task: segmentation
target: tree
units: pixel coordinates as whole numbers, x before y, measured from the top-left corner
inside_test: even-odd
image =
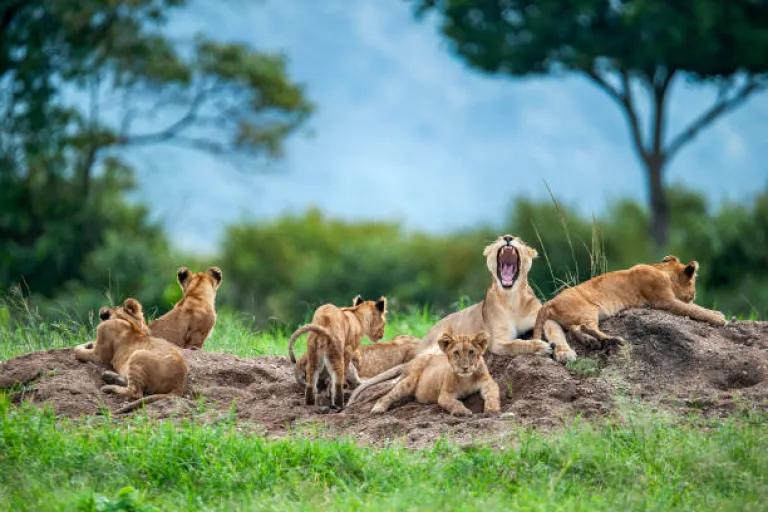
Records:
[[[116,225],[107,221],[103,199],[121,202],[132,172],[119,158],[121,150],[129,146],[163,143],[179,144],[225,157],[268,158],[281,156],[283,140],[301,126],[313,110],[301,86],[290,81],[286,73],[284,56],[257,52],[243,44],[221,43],[198,35],[186,42],[171,41],[162,32],[173,12],[187,5],[187,0],[1,0],[0,11],[0,241],[0,286],[30,279],[49,295],[63,282],[81,277],[82,263]],[[130,217],[146,225],[145,212]]]
[[[619,106],[627,121],[635,150],[647,174],[651,212],[651,234],[658,249],[666,246],[669,221],[669,207],[664,185],[664,170],[675,155],[704,129],[725,114],[739,107],[752,95],[768,87],[768,3],[757,0],[415,0],[417,15],[435,9],[442,17],[442,32],[452,43],[456,52],[470,65],[485,72],[518,76],[552,74],[564,71],[580,73],[603,90]],[[667,120],[666,109],[673,83],[683,77],[694,81],[718,83],[719,91],[716,101],[678,134],[668,138],[665,128]],[[633,84],[640,84],[650,99],[650,118],[647,136],[644,129]]]

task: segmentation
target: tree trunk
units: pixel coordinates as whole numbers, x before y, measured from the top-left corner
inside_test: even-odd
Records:
[[[649,158],[646,162],[647,172],[649,180],[649,186],[651,210],[651,235],[657,250],[661,250],[666,247],[668,240],[669,214],[669,206],[666,192],[662,179],[664,164],[662,159],[654,155]]]

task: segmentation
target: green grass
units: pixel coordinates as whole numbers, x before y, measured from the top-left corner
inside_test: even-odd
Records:
[[[549,436],[525,430],[511,432],[505,447],[474,447],[462,450],[444,442],[424,451],[410,451],[397,446],[381,449],[359,448],[350,440],[318,440],[295,438],[272,440],[243,434],[235,423],[228,421],[206,425],[149,420],[144,415],[127,422],[57,420],[51,413],[30,407],[15,408],[0,398],[0,508],[7,510],[98,510],[97,503],[117,504],[120,488],[133,487],[134,506],[155,506],[162,510],[444,510],[516,509],[529,510],[760,510],[768,493],[768,439],[762,418],[742,418],[705,429],[688,423],[676,424],[659,418],[639,420],[629,426],[577,424]]]
[[[93,338],[96,322],[92,319],[85,324],[66,319],[51,323],[45,323],[32,311],[22,311],[23,323],[14,322],[0,303],[0,360],[5,360],[27,353],[40,350],[71,347]],[[255,328],[253,318],[245,314],[224,312],[218,315],[217,323],[211,336],[205,343],[205,350],[224,353],[229,353],[242,357],[256,357],[266,355],[288,355],[288,343],[292,330],[276,328],[264,331]],[[388,321],[385,333],[385,339],[389,339],[399,334],[410,334],[422,337],[438,319],[426,309],[412,314],[388,314]],[[296,353],[301,355],[304,351],[306,336],[296,342]],[[370,343],[366,337],[364,344]]]
[[[575,423],[548,435],[512,426],[502,446],[459,448],[443,440],[430,449],[413,452],[395,444],[386,448],[357,447],[353,439],[319,439],[301,430],[282,440],[269,440],[251,433],[255,430],[227,418],[209,424],[152,420],[141,414],[130,419],[84,418],[77,420],[58,419],[49,411],[30,406],[13,406],[0,393],[0,510],[456,510],[760,510],[768,494],[768,416],[742,416],[720,422],[631,414],[627,422]],[[89,338],[94,328],[72,322],[15,324],[0,311],[0,360],[38,349],[72,346]],[[250,357],[266,354],[285,355],[289,332],[257,332],[247,316],[222,314],[206,349]],[[385,338],[404,333],[423,335],[436,319],[427,312],[391,316]],[[572,370],[588,375],[599,370],[594,362],[586,360]]]

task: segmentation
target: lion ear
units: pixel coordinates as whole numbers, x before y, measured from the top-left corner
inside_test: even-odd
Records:
[[[671,255],[666,255],[662,260],[662,262],[666,263],[667,262],[680,262],[679,258],[677,256]]]
[[[364,302],[361,296],[362,295],[358,295],[354,297],[353,302],[353,307],[357,307],[358,306]]]
[[[538,253],[535,248],[527,247],[527,250],[530,258],[533,259],[537,258],[538,257]]]
[[[688,263],[684,270],[685,275],[689,277],[689,278],[693,277],[698,270],[699,264],[698,266],[698,262],[694,260]]]
[[[105,321],[111,318],[112,313],[109,307],[103,306],[105,307],[100,308],[99,312],[99,316],[100,320]]]
[[[487,332],[481,331],[475,335],[473,342],[475,346],[479,349],[481,353],[485,352],[487,348],[489,338]]]
[[[132,298],[129,298],[124,301],[123,305],[123,309],[133,316],[139,316],[142,312],[142,306],[137,300]]]
[[[386,308],[387,300],[386,298],[382,296],[376,303],[376,307],[379,312],[384,313],[386,312]]]
[[[221,283],[222,279],[222,272],[220,268],[215,266],[212,266],[208,268],[206,272],[216,281],[217,286]]]
[[[448,348],[454,340],[450,332],[444,332],[438,341],[438,344],[442,352],[446,352]]]
[[[180,268],[179,268],[177,272],[177,279],[179,283],[179,284],[183,286],[185,282],[189,277],[190,276],[190,272],[188,268],[184,266]]]

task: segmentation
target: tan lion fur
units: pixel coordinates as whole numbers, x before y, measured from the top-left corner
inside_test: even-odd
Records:
[[[340,308],[332,304],[325,304],[315,311],[311,323],[301,327],[294,332],[289,343],[289,352],[293,352],[293,345],[298,337],[306,332],[310,333],[307,343],[307,353],[305,395],[305,403],[310,406],[315,404],[321,370],[325,368],[331,376],[331,408],[342,409],[344,405],[343,385],[346,377],[353,380],[356,385],[360,381],[350,364],[360,346],[363,336],[367,335],[374,343],[378,341],[384,336],[386,308],[386,298],[382,297],[377,301],[363,301],[359,295],[353,302],[353,306]]]
[[[182,396],[184,390],[188,367],[179,349],[165,340],[150,335],[147,329],[141,304],[133,298],[125,299],[124,304],[113,309],[102,307],[99,313],[101,321],[97,328],[96,340],[74,348],[75,357],[81,361],[90,361],[110,366],[115,372],[104,372],[103,378],[111,384],[102,387],[101,392],[119,394],[136,400],[119,409],[117,413],[128,412],[143,404],[174,395]],[[152,396],[142,397],[145,391]]]
[[[599,341],[612,340],[623,342],[621,338],[609,336],[598,329],[599,321],[610,317],[627,308],[648,306],[719,326],[726,325],[724,314],[694,304],[696,275],[699,263],[693,260],[684,265],[675,255],[668,255],[659,263],[635,265],[629,269],[610,272],[564,290],[544,305],[539,313],[534,330],[534,337],[540,334],[545,322],[554,321],[569,331],[583,343],[592,344],[587,335]]]
[[[184,295],[171,311],[160,317],[150,322],[149,327],[153,336],[164,339],[180,347],[194,350],[201,349],[215,326],[216,320],[215,300],[217,291],[222,279],[222,271],[217,267],[209,267],[205,272],[191,273],[187,267],[181,267],[177,273],[177,278]]]
[[[537,251],[524,243],[521,239],[508,235],[504,235],[483,249],[487,267],[492,277],[492,281],[482,301],[467,308],[449,315],[437,322],[421,341],[419,353],[439,353],[437,342],[448,329],[455,334],[469,334],[484,331],[489,334],[489,352],[501,355],[515,355],[529,353],[548,355],[554,350],[554,356],[557,361],[564,363],[575,359],[576,355],[567,342],[562,328],[556,322],[547,322],[544,331],[545,338],[551,343],[545,343],[540,336],[530,340],[517,339],[519,335],[532,330],[541,304],[528,284],[528,275],[534,259],[538,256]],[[512,251],[512,256],[517,255],[518,272],[512,286],[503,286],[499,268],[499,260],[502,251]]]
[[[354,368],[359,378],[366,379],[373,377],[393,367],[411,360],[415,355],[420,339],[414,336],[406,335],[399,335],[386,342],[378,342],[371,345],[362,346],[353,357],[350,368]],[[295,362],[295,374],[296,382],[303,388],[306,384],[306,370],[307,358],[305,353]],[[328,377],[328,371],[323,366],[319,380],[322,384]],[[351,370],[346,376],[350,380]],[[350,382],[355,386],[356,382]],[[291,359],[295,359],[292,354]]]
[[[488,345],[488,335],[484,332],[473,335],[454,335],[446,331],[437,342],[443,354],[425,354],[414,359],[405,365],[402,376],[388,393],[379,399],[372,409],[371,413],[384,413],[394,404],[405,398],[413,396],[418,402],[426,404],[437,403],[445,410],[454,415],[468,416],[473,413],[459,400],[479,391],[484,401],[484,412],[491,413],[500,412],[500,395],[498,386],[491,376],[484,361],[483,355]]]

